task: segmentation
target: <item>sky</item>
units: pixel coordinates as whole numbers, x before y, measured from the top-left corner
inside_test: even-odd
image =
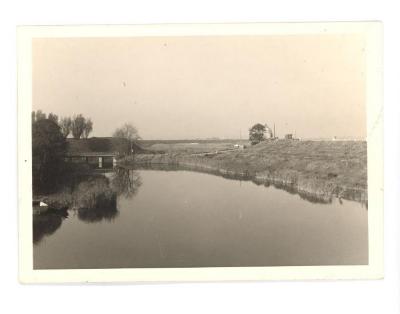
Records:
[[[256,123],[275,125],[277,135],[282,137],[287,133],[294,133],[301,138],[366,138],[365,79],[365,55],[364,39],[358,35],[345,34],[324,35],[236,36],[85,38],[37,38],[33,40],[33,110],[41,110],[47,113],[52,112],[62,117],[81,113],[93,120],[93,131],[91,136],[111,136],[116,128],[127,122],[134,124],[143,139],[244,138],[248,138],[248,129]]]

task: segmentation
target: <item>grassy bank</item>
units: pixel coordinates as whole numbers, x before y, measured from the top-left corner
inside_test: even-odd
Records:
[[[167,164],[211,172],[218,172],[224,175],[237,176],[253,180],[259,184],[273,184],[293,190],[306,195],[318,197],[322,199],[329,198],[333,196],[361,201],[367,201],[367,142],[355,141],[301,141],[280,140],[276,141],[267,141],[244,149],[215,153],[215,144],[208,150],[210,154],[195,154],[180,147],[176,150],[171,144],[166,154],[140,154],[122,159],[120,164]],[[201,151],[204,152],[208,149],[202,143]]]
[[[205,141],[207,140],[177,141],[172,140],[168,141],[153,141],[141,141],[140,144],[142,147],[146,149],[146,152],[152,152],[179,153],[200,153],[220,151],[231,149],[233,148],[234,144],[250,145],[249,140],[213,140]]]

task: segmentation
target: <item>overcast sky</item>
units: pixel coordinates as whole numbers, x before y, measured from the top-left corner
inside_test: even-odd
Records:
[[[114,129],[126,122],[131,122],[136,126],[143,139],[186,139],[217,137],[224,138],[248,137],[248,129],[255,123],[276,124],[277,134],[294,133],[300,138],[366,137],[365,110],[364,42],[361,37],[349,35],[299,35],[291,36],[169,37],[50,39],[33,39],[33,108],[66,116],[80,113],[91,118],[94,124],[92,136],[111,136]]]

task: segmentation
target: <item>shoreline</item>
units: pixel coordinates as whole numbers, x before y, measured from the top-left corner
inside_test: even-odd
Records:
[[[116,206],[116,192],[111,188],[109,179],[95,172],[91,173],[85,173],[75,178],[76,182],[67,184],[56,191],[50,193],[34,194],[33,197],[36,201],[47,203],[48,209],[42,213],[57,211],[74,210],[90,210],[105,207],[109,208]],[[35,210],[33,212],[35,216]]]
[[[222,153],[208,154],[201,156],[189,154],[175,153],[153,154],[139,154],[122,158],[118,160],[117,165],[123,167],[149,167],[155,169],[165,167],[175,168],[175,170],[189,170],[215,174],[233,179],[246,180],[251,181],[259,185],[272,185],[278,188],[283,189],[291,193],[297,193],[302,197],[309,200],[324,203],[330,202],[335,197],[342,199],[357,201],[367,205],[368,198],[367,186],[362,184],[362,178],[354,183],[350,184],[343,179],[344,175],[340,175],[326,170],[312,173],[299,170],[299,167],[286,167],[284,162],[281,167],[272,168],[258,166],[250,163],[252,156],[247,153],[254,149],[252,147],[246,150]],[[228,158],[233,158],[234,162],[229,165]],[[308,157],[298,158],[299,162]],[[272,146],[277,144],[273,143],[263,146]],[[297,160],[291,160],[292,164],[296,164]],[[346,174],[346,168],[341,170]],[[243,156],[246,152],[248,156]],[[321,168],[326,167],[323,164]]]

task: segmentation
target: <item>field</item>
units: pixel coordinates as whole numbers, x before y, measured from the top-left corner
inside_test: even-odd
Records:
[[[196,141],[195,140],[189,141],[185,140],[183,141],[141,141],[140,143],[141,147],[151,151],[160,151],[168,153],[178,153],[191,154],[219,152],[222,151],[231,150],[235,149],[234,144],[245,145],[249,145],[249,141],[245,140],[216,140],[204,141],[206,140]]]
[[[202,142],[196,144],[190,142],[152,143],[143,147],[148,150],[163,151],[163,154],[143,154],[135,156],[135,163],[152,164],[167,164],[188,167],[201,171],[215,171],[225,175],[240,176],[250,179],[258,183],[268,184],[272,183],[301,193],[328,199],[333,196],[364,201],[367,201],[367,144],[363,141],[304,141],[284,140],[266,141],[253,146],[249,145],[247,141],[222,141]],[[234,144],[247,145],[244,149],[235,148]],[[121,162],[130,164],[129,158]]]

